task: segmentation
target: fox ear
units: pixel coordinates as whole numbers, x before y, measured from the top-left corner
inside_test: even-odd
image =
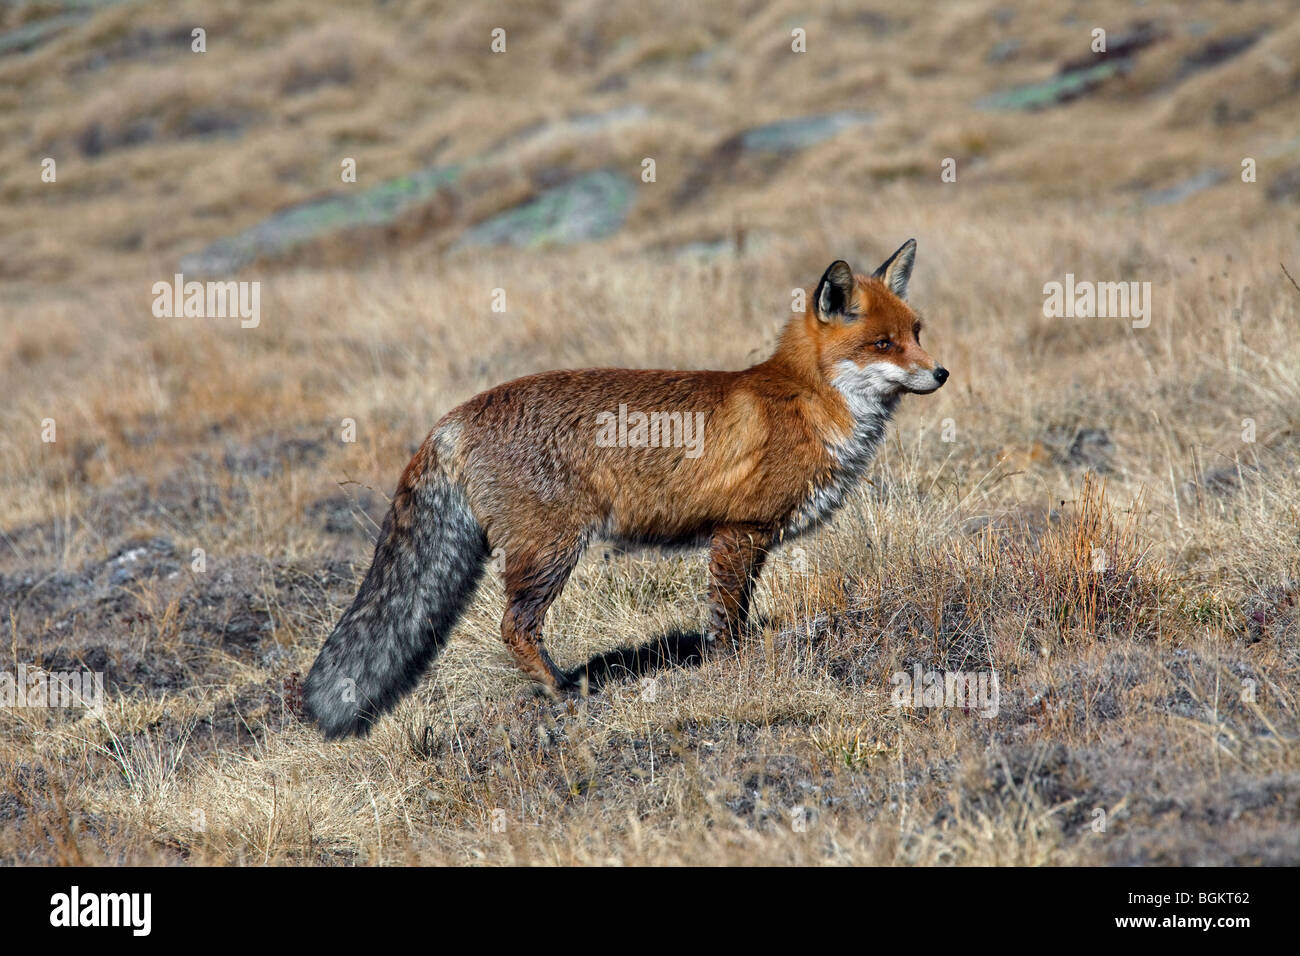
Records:
[[[909,239],[873,273],[873,277],[881,279],[890,290],[901,299],[905,299],[908,284],[914,263],[916,248],[916,239]]]
[[[819,320],[826,322],[844,314],[854,288],[854,279],[852,269],[844,260],[837,260],[827,268],[820,281],[815,296],[816,309]]]

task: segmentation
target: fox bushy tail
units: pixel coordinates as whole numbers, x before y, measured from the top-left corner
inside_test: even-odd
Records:
[[[393,708],[400,698],[412,689],[443,645],[472,595],[482,573],[488,550],[485,534],[473,516],[463,489],[441,470],[431,446],[426,444],[405,471],[380,532],[373,560],[356,597],[323,646],[304,684],[304,707],[327,738],[367,734],[376,719]]]

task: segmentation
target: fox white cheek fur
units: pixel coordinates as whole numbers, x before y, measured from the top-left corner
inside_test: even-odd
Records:
[[[895,364],[886,362],[874,362],[861,366],[847,359],[837,363],[832,383],[849,401],[852,409],[854,401],[875,401],[882,402],[896,397],[901,388],[908,387],[909,373]]]
[[[943,383],[932,370],[916,367],[905,369],[891,362],[875,362],[860,366],[850,360],[844,360],[837,364],[832,384],[852,402],[869,397],[881,402],[897,397],[901,391],[927,393],[935,390]]]

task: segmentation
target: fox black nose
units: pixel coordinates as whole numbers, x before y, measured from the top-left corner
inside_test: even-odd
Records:
[[[932,373],[936,381],[941,385],[948,379],[949,373],[947,369],[941,366],[936,366]]]

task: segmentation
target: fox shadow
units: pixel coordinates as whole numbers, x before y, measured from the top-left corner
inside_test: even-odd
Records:
[[[658,635],[639,645],[627,645],[597,654],[584,663],[566,672],[565,677],[576,686],[585,682],[588,693],[595,693],[608,684],[645,677],[660,671],[675,667],[698,667],[705,661],[707,641],[704,631],[674,629]],[[762,628],[762,621],[754,620],[753,627],[755,632]]]
[[[611,683],[640,678],[673,667],[697,667],[704,661],[706,640],[703,632],[675,629],[655,636],[647,642],[637,645],[627,645],[597,654],[584,663],[566,672],[566,678],[577,687],[584,683],[588,693],[594,693]]]

